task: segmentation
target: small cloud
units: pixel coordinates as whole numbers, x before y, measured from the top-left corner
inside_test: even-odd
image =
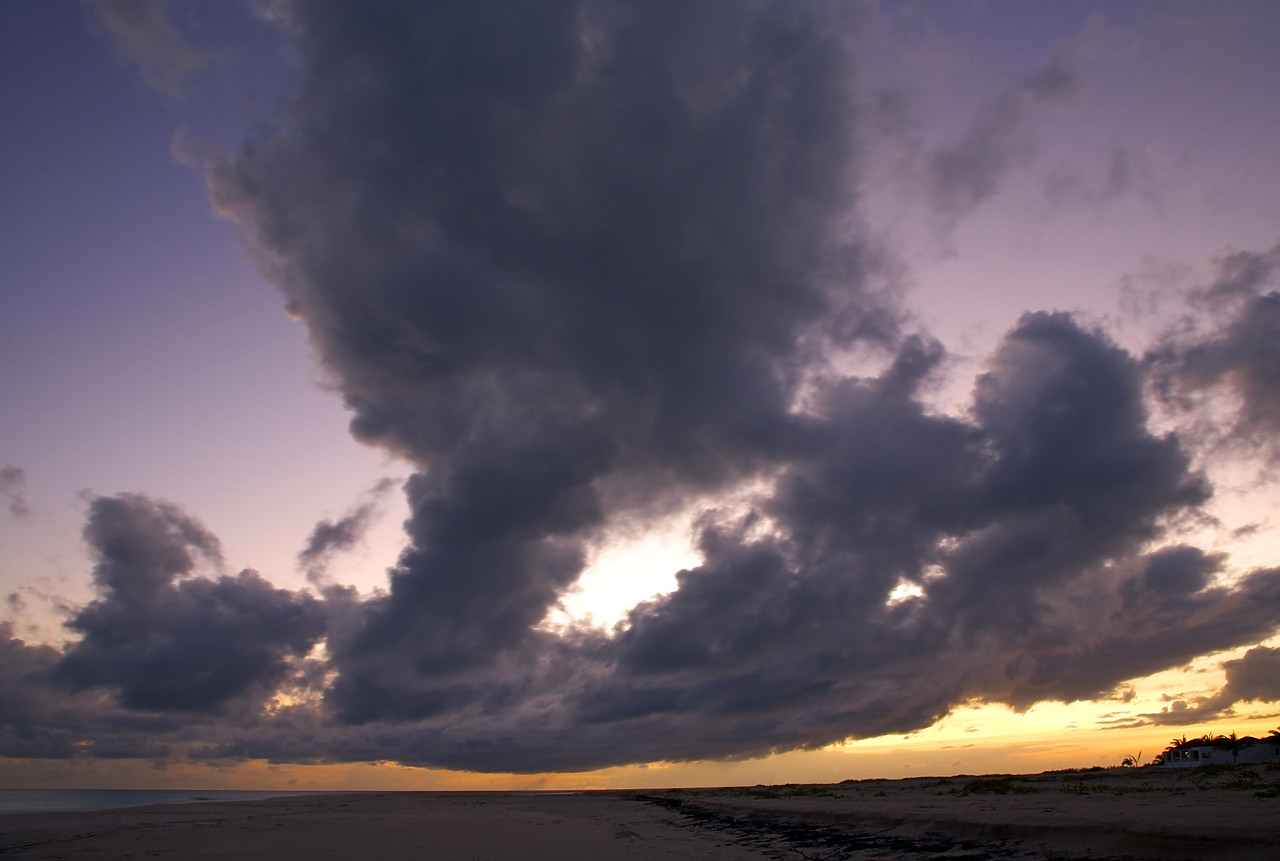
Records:
[[[1231,534],[1232,538],[1237,539],[1245,538],[1255,536],[1264,529],[1263,524],[1259,523],[1251,523],[1232,530]]]
[[[211,54],[193,46],[169,19],[167,0],[88,0],[89,7],[107,31],[116,48],[125,59],[136,66],[149,87],[171,98],[181,98],[184,80],[208,64]]]
[[[1078,82],[1070,52],[1065,46],[1059,46],[1054,51],[1044,65],[1027,76],[1024,83],[1027,90],[1036,99],[1045,100],[1073,94],[1078,90]]]
[[[1040,68],[1034,70],[986,105],[960,140],[931,154],[928,164],[929,197],[948,234],[954,228],[959,219],[996,193],[1010,171],[1027,163],[1035,151],[1035,137],[1029,125],[1028,108],[1074,92],[1077,82],[1069,51],[1060,46]]]
[[[1060,165],[1050,171],[1044,183],[1045,195],[1051,206],[1082,206],[1097,209],[1122,198],[1133,197],[1157,211],[1161,210],[1171,184],[1170,178],[1175,172],[1173,163],[1156,150],[1114,146],[1109,152],[1101,153],[1090,169],[1081,173],[1078,168]]]
[[[299,568],[305,570],[309,581],[318,585],[323,581],[329,562],[336,553],[351,549],[361,541],[376,518],[381,501],[396,484],[394,479],[384,478],[363,494],[362,499],[341,518],[335,521],[324,519],[315,525],[303,549],[297,558]]]
[[[5,466],[0,471],[0,497],[11,516],[21,519],[27,518],[31,512],[25,497],[25,473],[23,469],[12,466]]]
[[[1107,730],[1136,728],[1147,725],[1151,722],[1142,717],[1126,712],[1113,712],[1097,716],[1095,723],[1096,728]]]

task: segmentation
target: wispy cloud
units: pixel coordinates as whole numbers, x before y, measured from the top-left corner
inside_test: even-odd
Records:
[[[316,524],[297,558],[299,567],[305,571],[309,580],[318,584],[324,580],[328,565],[335,554],[351,549],[361,542],[377,515],[379,505],[396,485],[393,479],[382,479],[363,494],[363,498],[342,517],[335,521],[326,519]]]
[[[6,501],[6,509],[12,517],[21,519],[26,518],[32,513],[25,494],[26,484],[25,470],[11,465],[0,468],[0,497]]]
[[[146,83],[155,90],[172,98],[181,98],[186,80],[206,66],[212,57],[209,53],[194,46],[170,19],[168,0],[85,0],[105,29],[122,56],[136,67]]]
[[[1002,180],[1010,170],[1025,163],[1034,150],[1034,140],[1028,129],[1028,109],[1031,105],[1065,97],[1076,92],[1077,83],[1070,51],[1065,47],[1058,47],[1042,66],[1017,81],[980,111],[971,125],[956,142],[940,147],[929,154],[926,169],[928,193],[945,232],[950,232],[960,218],[996,193]]]

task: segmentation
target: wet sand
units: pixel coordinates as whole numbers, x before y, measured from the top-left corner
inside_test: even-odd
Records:
[[[0,817],[0,857],[30,859],[325,859],[358,858],[487,861],[491,859],[890,859],[896,861],[931,859],[1239,859],[1280,860],[1280,768],[1241,767],[1173,770],[1124,769],[1017,776],[957,777],[740,788],[552,793],[405,792],[302,796],[242,802],[184,804],[89,813],[29,814]]]

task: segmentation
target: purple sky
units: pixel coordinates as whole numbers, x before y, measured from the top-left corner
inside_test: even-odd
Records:
[[[698,9],[583,2],[505,5],[13,0],[0,9],[0,326],[0,618],[11,621],[6,690],[28,692],[0,719],[0,754],[38,767],[70,758],[77,738],[103,758],[392,762],[476,771],[559,772],[660,761],[742,758],[924,728],[968,703],[1107,702],[1136,681],[1208,656],[1226,686],[1134,708],[1133,725],[1169,725],[1169,701],[1212,721],[1280,701],[1275,467],[1280,426],[1280,11],[1271,2],[711,3]],[[953,681],[936,684],[921,667],[941,660]]]
[[[25,472],[25,494],[34,515],[22,524],[5,522],[4,583],[79,594],[87,588],[85,560],[78,534],[84,514],[81,492],[143,491],[193,505],[226,537],[230,565],[259,567],[289,578],[295,551],[320,515],[339,511],[385,471],[382,456],[350,443],[340,403],[314,385],[303,330],[280,311],[280,301],[249,261],[229,224],[214,218],[199,172],[179,163],[170,152],[181,129],[198,138],[234,141],[273,98],[283,76],[278,39],[240,4],[204,4],[173,12],[216,56],[179,100],[151,90],[120,56],[90,8],[77,3],[17,3],[4,8],[4,114],[24,119],[3,141],[5,196],[0,390],[10,416],[3,433],[4,459]]]

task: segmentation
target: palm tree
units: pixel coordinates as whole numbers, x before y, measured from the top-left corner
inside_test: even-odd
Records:
[[[1234,762],[1238,761],[1238,753],[1243,744],[1234,730],[1227,736],[1219,738],[1227,749],[1231,751]]]
[[[1182,748],[1187,745],[1188,741],[1185,732],[1180,738],[1176,737],[1172,739],[1162,752],[1156,761],[1162,763],[1165,759],[1165,754],[1169,754]]]

